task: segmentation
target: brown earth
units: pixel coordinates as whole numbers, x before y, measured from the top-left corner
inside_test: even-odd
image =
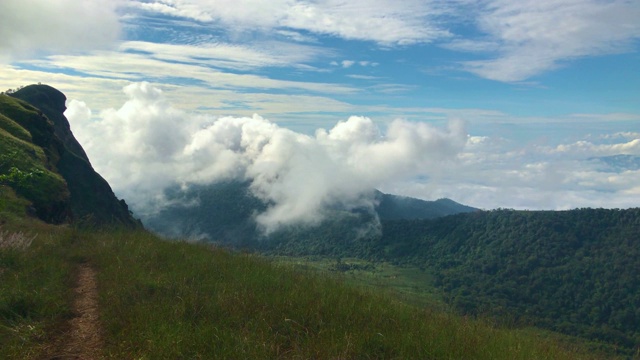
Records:
[[[73,306],[73,312],[75,316],[68,323],[68,329],[60,342],[59,349],[55,355],[48,357],[50,359],[76,359],[87,360],[100,359],[103,343],[99,321],[98,295],[95,270],[86,264],[81,264],[78,269],[77,284],[75,288],[76,297]]]

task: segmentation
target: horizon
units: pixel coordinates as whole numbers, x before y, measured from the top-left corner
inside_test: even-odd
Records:
[[[32,6],[13,0],[0,4],[4,40],[0,40],[0,87],[7,89],[34,83],[49,84],[67,95],[67,118],[96,170],[110,183],[117,195],[139,209],[161,196],[164,189],[173,184],[206,183],[229,177],[254,179],[256,193],[283,206],[264,216],[280,222],[287,211],[299,211],[304,219],[332,201],[357,201],[365,188],[428,200],[446,198],[481,209],[561,210],[585,207],[630,208],[640,203],[640,3],[625,1],[565,0],[536,2],[480,1],[283,1],[238,1],[235,6],[200,0],[169,1],[95,0],[88,2],[32,0]],[[306,188],[312,175],[314,192]],[[266,153],[265,144],[279,145]]]

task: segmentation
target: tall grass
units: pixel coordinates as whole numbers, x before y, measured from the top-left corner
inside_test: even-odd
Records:
[[[71,240],[70,230],[43,226],[35,222],[28,225],[29,231],[19,226],[12,229],[4,229],[1,233],[4,246],[0,247],[0,359],[23,359],[43,357],[57,336],[61,333],[63,324],[71,315],[70,307],[73,263],[71,254],[68,247],[63,245]],[[29,235],[32,231],[38,231],[40,236]]]
[[[39,234],[28,249],[5,248],[0,250],[0,359],[43,358],[55,352],[55,343],[64,334],[66,321],[72,317],[71,306],[73,296],[74,272],[80,263],[87,263],[97,271],[100,296],[100,317],[105,343],[104,356],[117,359],[444,359],[590,359],[598,357],[543,338],[536,331],[502,330],[481,322],[434,310],[421,310],[399,302],[390,297],[350,286],[328,277],[297,271],[292,266],[278,265],[257,256],[233,253],[203,245],[163,241],[145,232],[103,232],[85,233],[58,227],[18,227],[9,229],[16,232],[29,230]]]
[[[501,330],[480,322],[441,312],[427,311],[405,305],[385,296],[350,287],[333,279],[295,271],[290,267],[276,266],[261,258],[246,254],[232,254],[223,250],[192,244],[160,241],[151,235],[141,232],[119,234],[107,233],[94,235],[86,243],[86,254],[98,272],[101,297],[101,319],[105,328],[107,347],[104,353],[113,358],[296,359],[562,359],[597,358],[587,354],[568,350],[552,340],[545,340],[527,331]]]

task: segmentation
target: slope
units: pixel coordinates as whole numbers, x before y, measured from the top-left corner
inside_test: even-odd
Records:
[[[2,190],[2,198],[0,202],[0,215],[9,216],[14,212],[24,215],[26,211],[46,221],[53,223],[62,223],[70,220],[71,216],[70,194],[65,180],[60,176],[55,167],[55,163],[60,157],[61,144],[52,135],[53,131],[52,124],[43,116],[39,110],[24,102],[5,95],[0,95],[0,186]],[[29,202],[24,204],[16,198],[16,194]]]
[[[141,226],[139,222],[132,217],[125,202],[116,198],[108,183],[92,168],[84,151],[72,134],[68,122],[64,116],[66,98],[61,92],[49,86],[43,85],[31,85],[14,92],[10,96],[2,95],[0,105],[1,124],[4,131],[1,141],[6,152],[2,152],[6,164],[0,164],[0,173],[5,177],[3,183],[12,187],[19,195],[23,196],[33,203],[38,216],[45,221],[56,223],[72,221],[95,225],[117,225],[131,227]],[[40,166],[35,166],[33,162],[23,163],[28,158],[36,159]],[[25,186],[33,190],[31,192],[24,190]],[[46,198],[44,203],[38,196]],[[23,141],[18,147],[18,141]]]
[[[223,181],[206,185],[191,185],[185,189],[178,186],[167,189],[164,194],[167,205],[157,212],[142,215],[145,224],[154,231],[167,237],[186,237],[194,239],[204,239],[212,242],[239,247],[257,247],[263,249],[279,246],[280,242],[301,237],[320,237],[319,242],[328,237],[347,238],[352,239],[361,237],[367,232],[379,228],[378,219],[429,219],[458,213],[478,211],[477,209],[465,206],[448,199],[428,201],[386,194],[377,191],[373,193],[376,204],[374,214],[368,209],[347,210],[336,208],[326,213],[324,221],[314,226],[294,226],[286,227],[269,236],[268,242],[253,219],[255,215],[267,209],[269,205],[253,195],[250,189],[250,182],[232,181]]]
[[[519,211],[505,210],[456,215],[428,221],[391,221],[383,223],[384,235],[377,241],[371,241],[368,246],[369,255],[401,264],[405,263],[427,268],[436,275],[436,284],[443,289],[458,310],[468,314],[490,315],[525,324],[533,324],[565,333],[607,342],[629,354],[635,353],[640,342],[640,277],[637,271],[640,267],[640,209],[617,210],[597,209],[580,209],[569,211]]]

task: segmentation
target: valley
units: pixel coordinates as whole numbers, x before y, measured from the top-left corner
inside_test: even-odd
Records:
[[[141,220],[92,167],[89,159],[74,138],[64,115],[64,94],[46,85],[32,85],[0,98],[0,334],[0,358],[50,358],[64,354],[73,318],[81,318],[75,308],[77,276],[82,269],[93,269],[97,330],[101,335],[95,355],[116,358],[374,358],[581,359],[637,357],[640,340],[640,285],[639,208],[620,209],[584,208],[564,211],[480,210],[446,199],[428,201],[392,195],[371,188],[354,197],[321,205],[317,217],[268,228],[260,216],[276,209],[276,204],[255,191],[250,181],[225,180],[208,184],[174,184],[164,190],[162,207],[154,212],[140,212]]]

